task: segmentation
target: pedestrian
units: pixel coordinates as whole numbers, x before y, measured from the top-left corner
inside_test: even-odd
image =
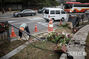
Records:
[[[25,31],[30,34],[29,28],[26,23],[22,23],[24,24],[21,24],[19,30],[20,28],[19,33],[20,40],[19,38],[20,41],[21,39],[23,34],[26,34],[22,32]],[[29,36],[30,38],[30,35]]]
[[[3,7],[2,9],[2,14],[6,13],[5,12],[5,9]]]
[[[82,14],[81,17],[82,24],[83,24],[84,18],[84,14]]]

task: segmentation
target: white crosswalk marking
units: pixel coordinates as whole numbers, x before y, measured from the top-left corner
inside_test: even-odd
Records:
[[[17,22],[15,21],[7,21],[10,23]]]
[[[38,17],[33,18],[27,17],[26,18],[26,19],[31,20],[39,20],[44,18]]]
[[[37,23],[40,24],[46,27],[48,27],[48,23],[40,22]]]

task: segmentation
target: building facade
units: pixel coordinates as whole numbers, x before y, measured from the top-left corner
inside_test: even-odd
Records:
[[[30,0],[0,0],[0,10],[4,9],[4,10],[8,11],[9,8],[11,8],[11,10],[18,10],[27,9],[30,8],[28,9],[36,8],[38,7],[34,7],[38,5],[31,3],[30,4]]]

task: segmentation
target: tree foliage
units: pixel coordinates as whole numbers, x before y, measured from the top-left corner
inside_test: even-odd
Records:
[[[0,4],[1,2],[4,7],[5,3],[18,3],[16,4],[21,3],[22,3],[22,5],[28,8],[39,8],[48,7],[57,6],[59,3],[55,0],[0,0]]]
[[[57,1],[55,0],[31,0],[30,3],[36,5],[38,7],[45,7],[54,6],[58,5]]]

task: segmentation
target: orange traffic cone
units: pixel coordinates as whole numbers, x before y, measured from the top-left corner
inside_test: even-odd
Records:
[[[62,21],[60,19],[60,24],[58,25],[62,25]]]
[[[53,31],[53,23],[52,18],[49,22],[48,27],[48,31]]]
[[[37,27],[37,23],[35,26],[35,31],[33,32],[38,32]]]
[[[14,31],[14,28],[12,27],[11,33],[10,37],[13,38],[11,37],[16,37],[16,35]]]

